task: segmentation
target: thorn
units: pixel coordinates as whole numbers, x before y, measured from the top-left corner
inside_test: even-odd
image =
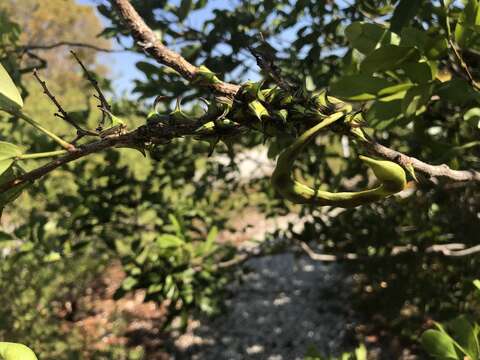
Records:
[[[177,97],[176,102],[175,111],[179,111],[179,112],[183,111],[181,109],[181,102],[182,98],[181,97]]]

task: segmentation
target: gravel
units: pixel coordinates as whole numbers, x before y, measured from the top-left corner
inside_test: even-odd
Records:
[[[353,321],[348,300],[348,280],[339,265],[314,262],[305,256],[295,257],[292,253],[252,259],[246,263],[246,269],[251,269],[243,275],[241,281],[231,285],[233,297],[227,301],[227,311],[215,319],[199,320],[188,333],[178,338],[176,342],[177,349],[183,349],[174,359],[210,360],[229,359],[255,359],[284,360],[303,359],[308,349],[312,347],[324,354],[338,353],[340,348],[344,349]]]

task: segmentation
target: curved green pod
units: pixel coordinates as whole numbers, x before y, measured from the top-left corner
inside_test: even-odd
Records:
[[[377,201],[403,190],[406,185],[406,174],[402,167],[390,161],[373,159],[365,156],[360,156],[360,159],[366,163],[373,171],[380,183],[376,188],[355,192],[331,192],[314,189],[294,179],[292,175],[292,170],[295,160],[298,155],[311,140],[325,127],[345,116],[343,112],[339,112],[331,115],[326,118],[318,124],[306,131],[291,145],[284,150],[280,155],[275,169],[272,175],[271,181],[274,188],[285,198],[295,203],[302,204],[311,204],[323,206],[331,206],[347,208],[366,204]]]

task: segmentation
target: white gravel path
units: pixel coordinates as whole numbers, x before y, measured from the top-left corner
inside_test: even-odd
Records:
[[[242,282],[232,285],[234,297],[228,300],[226,313],[212,320],[206,321],[199,321],[195,329],[178,339],[176,344],[185,351],[177,359],[208,360],[236,360],[251,359],[286,360],[303,359],[309,346],[313,346],[325,354],[338,351],[345,339],[348,329],[352,327],[352,318],[348,298],[348,284],[339,265],[317,263],[304,256],[298,258],[290,253],[249,260],[245,265],[253,271],[244,274]]]

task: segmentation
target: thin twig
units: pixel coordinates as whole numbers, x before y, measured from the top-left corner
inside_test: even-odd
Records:
[[[65,47],[63,46],[74,47],[85,48],[101,52],[106,52],[110,53],[127,51],[125,50],[119,50],[103,48],[96,45],[77,42],[61,41],[56,43],[43,45],[38,45],[30,44],[16,47],[16,51],[42,50],[50,50],[59,47]]]
[[[130,134],[126,134],[126,135],[114,137],[108,137],[101,140],[77,147],[73,149],[67,154],[50,162],[45,165],[24,174],[12,180],[0,185],[0,194],[8,190],[28,182],[31,182],[40,178],[61,166],[84,156],[104,150],[108,148],[131,144],[134,137]]]
[[[454,43],[450,38],[448,41],[450,47],[453,51],[456,60],[461,69],[462,69],[467,77],[468,80],[472,87],[476,90],[480,90],[480,84],[474,79],[468,66]]]
[[[86,77],[98,94],[94,97],[99,100],[100,104],[97,108],[104,109],[111,113],[111,107],[99,86],[97,79],[92,74],[86,67],[73,50],[70,50],[71,53],[81,67]],[[102,128],[101,125],[105,124],[106,112],[102,110],[102,120],[99,127],[96,129],[101,132]]]
[[[44,94],[46,94],[54,104],[57,107],[58,113],[53,114],[62,119],[72,126],[77,130],[77,135],[81,136],[90,135],[97,136],[99,135],[95,132],[84,129],[77,124],[62,107],[56,98],[50,91],[47,86],[45,81],[41,79],[38,73],[37,69],[33,69],[33,74],[43,89]]]
[[[353,253],[340,254],[338,255],[316,253],[308,244],[302,241],[299,245],[310,258],[315,261],[332,262],[343,260],[365,260],[382,257],[392,257],[407,253],[420,253],[418,247],[410,245],[394,247],[389,254],[380,256],[363,256]],[[425,254],[439,253],[445,256],[452,257],[466,256],[471,255],[480,251],[480,245],[478,245],[465,249],[465,244],[453,243],[451,244],[437,244],[427,247],[424,251]]]
[[[258,48],[254,48],[249,46],[248,49],[253,56],[255,57],[257,64],[260,68],[266,75],[271,77],[274,82],[282,89],[290,92],[293,88],[295,86],[284,79],[281,73],[281,69],[276,65],[276,61],[275,50],[264,38],[260,32],[259,39],[262,45]],[[266,51],[261,51],[262,47],[266,49]]]

